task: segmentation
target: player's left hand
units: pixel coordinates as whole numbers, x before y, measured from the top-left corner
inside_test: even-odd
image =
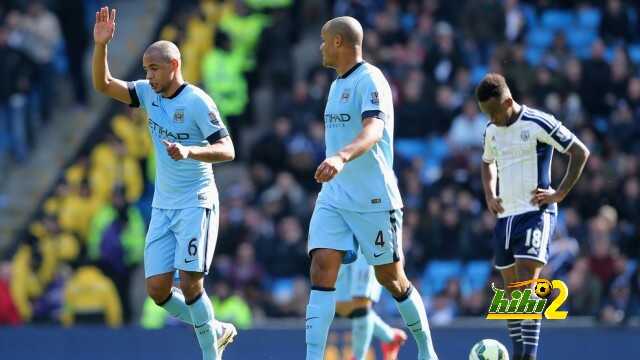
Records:
[[[547,204],[558,203],[564,199],[564,195],[551,188],[549,189],[542,189],[538,188],[532,191],[532,196],[531,203],[534,205],[539,206]]]
[[[327,182],[331,180],[343,169],[345,161],[339,156],[335,155],[325,159],[318,167],[315,173],[314,178],[318,183],[322,183]]]
[[[179,143],[173,143],[163,139],[163,144],[164,144],[168,154],[172,159],[177,161],[187,159],[189,156],[189,149],[181,144]]]

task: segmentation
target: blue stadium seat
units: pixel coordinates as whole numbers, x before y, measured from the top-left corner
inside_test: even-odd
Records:
[[[639,65],[640,65],[640,43],[636,43],[628,46],[628,53],[631,60],[634,64]]]
[[[545,52],[545,48],[535,47],[528,47],[525,51],[525,58],[530,65],[536,66],[540,64],[542,59]]]
[[[542,26],[551,30],[567,30],[573,25],[574,21],[574,17],[573,13],[569,11],[557,10],[547,10],[542,14],[541,23]]]
[[[550,46],[553,41],[554,36],[554,32],[550,29],[541,27],[531,28],[527,35],[526,41],[528,45],[540,48],[546,48]]]
[[[565,33],[568,45],[574,50],[577,50],[584,47],[589,48],[593,42],[597,39],[597,34],[595,29],[585,28],[578,28],[573,31],[569,31]]]
[[[460,278],[462,274],[462,264],[460,261],[452,260],[435,260],[427,263],[422,279],[422,286],[423,296],[432,296],[437,294],[445,288],[447,281],[453,278]]]
[[[599,9],[594,7],[588,7],[581,9],[578,13],[578,25],[581,27],[588,28],[594,30],[598,30],[601,20],[602,15]]]
[[[467,296],[477,291],[484,289],[488,286],[487,282],[491,273],[492,266],[490,261],[480,260],[475,260],[467,263],[464,268],[461,285],[462,295]]]
[[[277,278],[272,281],[271,287],[271,294],[274,300],[279,303],[285,303],[291,300],[293,296],[294,286],[294,278]]]
[[[604,57],[607,62],[610,63],[612,62],[615,54],[615,51],[616,47],[614,46],[610,46],[606,48],[604,53]]]
[[[521,9],[526,21],[527,26],[532,27],[537,27],[538,25],[538,18],[537,16],[535,7],[534,7],[530,5],[521,5]]]
[[[471,70],[471,80],[470,80],[473,85],[477,85],[487,73],[489,71],[488,70],[486,66],[478,65],[479,66],[474,66]]]

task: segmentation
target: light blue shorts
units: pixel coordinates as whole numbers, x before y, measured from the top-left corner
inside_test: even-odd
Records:
[[[375,276],[375,272],[373,266],[369,265],[363,256],[358,256],[357,260],[350,264],[343,264],[340,269],[336,283],[336,301],[341,302],[349,301],[355,298],[366,298],[378,303],[381,295],[382,287],[378,282]]]
[[[370,265],[381,265],[399,261],[401,256],[402,224],[402,210],[398,209],[389,211],[373,212],[356,212],[339,209],[325,203],[317,202],[309,226],[308,253],[312,253],[313,249],[326,248],[345,251],[345,258],[352,257],[360,251]],[[354,258],[349,261],[345,259],[344,263],[353,262]]]
[[[218,230],[218,218],[217,205],[212,209],[196,207],[181,209],[163,209],[153,208],[149,229],[146,236],[144,257],[145,273],[146,278],[179,270],[194,272],[208,273],[216,245]]]

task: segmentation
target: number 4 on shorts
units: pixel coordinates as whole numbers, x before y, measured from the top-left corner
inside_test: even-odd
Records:
[[[375,245],[382,247],[383,247],[385,243],[383,237],[383,232],[381,231],[379,231],[376,237],[375,241]]]

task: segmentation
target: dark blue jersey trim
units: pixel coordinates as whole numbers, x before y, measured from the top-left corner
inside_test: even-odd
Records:
[[[134,82],[128,82],[127,85],[129,93],[131,100],[131,102],[129,106],[132,107],[136,108],[140,107],[140,103],[139,99],[135,86]]]
[[[386,118],[385,113],[379,110],[367,110],[362,113],[362,120],[366,119],[367,118],[377,118],[384,121]]]
[[[210,145],[225,137],[229,136],[228,130],[225,128],[221,128],[221,129],[213,133],[206,138]]]

